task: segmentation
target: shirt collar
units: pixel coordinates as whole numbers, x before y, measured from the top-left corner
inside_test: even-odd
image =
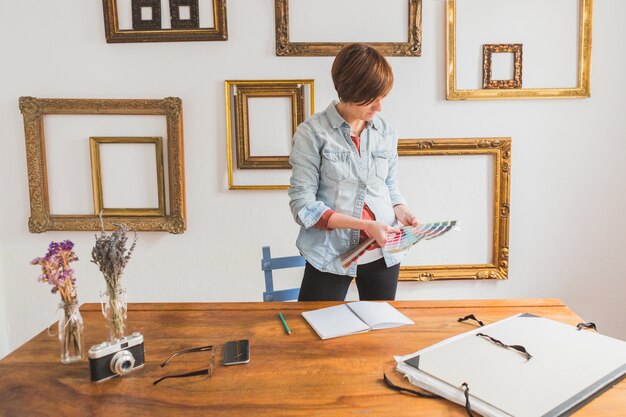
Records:
[[[336,106],[339,102],[338,100],[333,100],[326,109],[325,112],[330,122],[332,127],[336,129],[347,123],[341,116],[337,111]],[[376,130],[380,130],[380,120],[377,114],[372,121],[367,122],[367,127],[373,126]]]

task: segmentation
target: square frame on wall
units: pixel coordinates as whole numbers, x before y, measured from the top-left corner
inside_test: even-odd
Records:
[[[235,110],[236,114],[235,125],[237,156],[237,169],[291,169],[288,155],[266,156],[256,156],[251,154],[248,104],[250,98],[260,98],[283,97],[289,98],[291,102],[291,131],[293,136],[298,125],[304,121],[305,110],[304,93],[304,83],[296,83],[284,84],[261,81],[257,84],[251,83],[241,83],[234,85],[236,89],[235,102]]]
[[[493,182],[493,205],[492,234],[490,254],[491,261],[483,264],[466,264],[402,266],[400,272],[400,280],[411,280],[424,281],[450,279],[504,279],[508,278],[510,193],[511,175],[511,138],[470,138],[448,139],[400,139],[398,145],[398,153],[400,157],[407,156],[459,156],[486,155],[493,156],[493,168],[494,178],[484,180]]]
[[[580,0],[578,58],[578,75],[577,86],[572,88],[525,88],[503,89],[456,89],[457,74],[456,43],[457,0],[446,0],[446,94],[447,100],[479,100],[502,99],[531,99],[554,98],[585,98],[590,96],[591,49],[592,39],[592,20],[593,0]]]
[[[90,154],[92,174],[92,183],[94,203],[94,214],[98,214],[102,213],[105,216],[166,216],[164,171],[163,162],[163,142],[161,137],[90,137]],[[153,144],[155,147],[156,165],[155,163],[156,174],[156,185],[158,206],[153,208],[148,207],[144,208],[113,208],[105,207],[105,201],[103,189],[103,179],[100,146],[102,144]]]
[[[227,149],[228,190],[285,190],[290,186],[281,184],[235,184],[234,169],[255,170],[261,170],[292,169],[288,161],[289,155],[257,156],[251,154],[250,138],[247,103],[250,97],[263,98],[288,97],[291,102],[291,108],[290,127],[293,135],[298,125],[310,114],[314,114],[314,79],[298,79],[294,80],[225,80],[225,101],[226,115]],[[308,103],[305,97],[305,89],[309,90],[309,98]],[[308,113],[304,108],[308,105]],[[236,139],[233,145],[233,135]]]
[[[118,7],[117,0],[103,0],[105,34],[107,43],[161,42],[202,41],[223,41],[228,40],[226,10],[226,0],[212,0],[214,26],[209,28],[193,27],[196,25],[181,20],[177,13],[173,13],[173,29],[160,29],[160,22],[154,15],[147,28],[143,29],[119,29]],[[172,0],[171,8],[188,3]],[[197,16],[194,15],[195,7],[190,7],[192,15],[190,21],[195,22]],[[159,2],[159,14],[160,12],[160,0]]]
[[[51,215],[43,122],[46,115],[155,115],[164,116],[166,120],[167,134],[168,194],[169,212],[161,216],[116,216],[104,215],[102,220],[105,230],[114,230],[116,223],[124,223],[132,229],[138,231],[166,231],[172,233],[183,233],[186,228],[184,157],[182,115],[182,101],[174,96],[160,99],[64,99],[25,97],[20,97],[19,105],[24,121],[31,212],[28,223],[30,232],[37,233],[48,231],[101,231],[101,221],[98,215]]]
[[[335,56],[348,42],[291,42],[289,35],[289,0],[275,0],[276,56]],[[408,26],[408,37],[407,42],[365,42],[386,56],[420,56],[422,47],[422,0],[408,0],[409,17]]]

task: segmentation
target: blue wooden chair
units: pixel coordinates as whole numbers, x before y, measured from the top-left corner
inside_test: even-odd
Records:
[[[301,256],[277,257],[271,258],[270,246],[263,246],[262,251],[261,268],[265,276],[265,290],[263,294],[263,302],[297,300],[299,293],[299,288],[286,289],[282,290],[274,290],[273,277],[272,270],[306,266],[305,265],[305,259]]]

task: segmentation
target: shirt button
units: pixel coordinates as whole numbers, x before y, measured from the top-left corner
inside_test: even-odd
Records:
[[[366,186],[367,185],[363,184],[362,183],[361,188],[366,188]]]

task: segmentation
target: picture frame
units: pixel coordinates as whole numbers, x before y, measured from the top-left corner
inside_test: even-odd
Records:
[[[40,233],[48,231],[100,231],[103,226],[105,230],[114,230],[115,223],[124,223],[130,228],[137,231],[165,231],[176,234],[183,233],[186,229],[184,158],[182,114],[182,100],[176,97],[167,97],[163,99],[73,99],[39,98],[25,96],[19,98],[19,105],[24,121],[30,202],[29,232]],[[156,115],[165,117],[167,133],[167,139],[168,211],[164,216],[115,216],[103,215],[102,222],[97,214],[71,214],[55,215],[50,213],[50,198],[49,194],[45,139],[43,125],[45,115]]]
[[[163,162],[163,142],[161,137],[90,137],[90,154],[92,174],[92,180],[94,204],[94,214],[98,215],[101,214],[111,216],[166,216],[165,193],[164,171]],[[153,144],[155,147],[156,165],[155,163],[156,175],[156,185],[158,206],[154,208],[109,208],[105,207],[105,200],[103,190],[103,181],[100,146],[102,144]]]
[[[287,184],[235,184],[234,170],[255,170],[259,173],[264,170],[291,170],[288,160],[290,155],[253,155],[251,151],[249,113],[249,98],[287,98],[291,101],[290,131],[292,137],[298,125],[309,115],[314,113],[314,79],[298,79],[296,80],[225,80],[225,98],[227,141],[227,154],[228,186],[229,190],[281,190],[289,188]],[[309,94],[309,99],[304,98],[307,90]]]
[[[253,98],[286,97],[291,101],[291,128],[293,136],[298,125],[304,121],[304,84],[289,84],[267,83],[262,82],[258,84],[240,84],[236,86],[237,92],[235,96],[236,117],[235,124],[237,151],[237,168],[242,169],[291,169],[288,155],[272,156],[251,156],[250,145],[249,118],[248,109],[248,99]]]
[[[351,42],[291,42],[289,24],[289,0],[275,0],[276,56],[335,56],[341,48]],[[408,38],[406,42],[365,42],[385,56],[420,56],[422,47],[422,0],[407,0],[409,12],[408,29]]]
[[[489,156],[492,160],[493,179],[480,179],[489,182],[493,188],[492,203],[492,209],[493,217],[490,222],[492,230],[487,232],[491,232],[489,254],[490,260],[484,263],[412,265],[403,264],[400,271],[400,279],[404,281],[423,281],[457,279],[504,279],[508,278],[509,258],[509,236],[511,169],[511,138],[501,137],[488,138],[426,139],[400,139],[398,145],[398,151],[401,166],[408,162],[401,159],[410,156],[440,156],[444,157],[467,156]],[[461,231],[452,231],[448,235],[462,233],[464,225],[461,221]],[[450,237],[445,237],[439,242],[445,244],[444,240]],[[442,220],[455,220],[453,219],[438,219]]]
[[[120,29],[120,23],[118,7],[118,0],[103,0],[105,34],[107,43],[161,42],[206,41],[223,41],[228,40],[226,8],[226,0],[212,0],[213,12],[213,27],[199,27],[197,0],[169,0],[170,7],[168,11],[172,13],[172,28],[162,29],[160,20],[153,15],[151,21],[140,28]],[[181,20],[178,11],[178,6],[190,6],[190,20]],[[136,12],[133,6],[133,21],[137,20]],[[151,2],[155,0],[134,0]],[[159,5],[159,14],[163,12]]]
[[[592,41],[592,16],[593,0],[580,0],[577,75],[577,86],[569,88],[544,88],[478,89],[457,89],[457,63],[456,52],[457,36],[456,32],[457,20],[457,1],[463,0],[446,0],[446,100],[480,100],[503,99],[536,99],[559,98],[585,98],[590,96],[591,47]]]
[[[522,88],[522,44],[485,44],[483,47],[483,89],[509,89]],[[492,79],[492,55],[495,53],[513,53],[513,78],[505,80],[496,80]]]

